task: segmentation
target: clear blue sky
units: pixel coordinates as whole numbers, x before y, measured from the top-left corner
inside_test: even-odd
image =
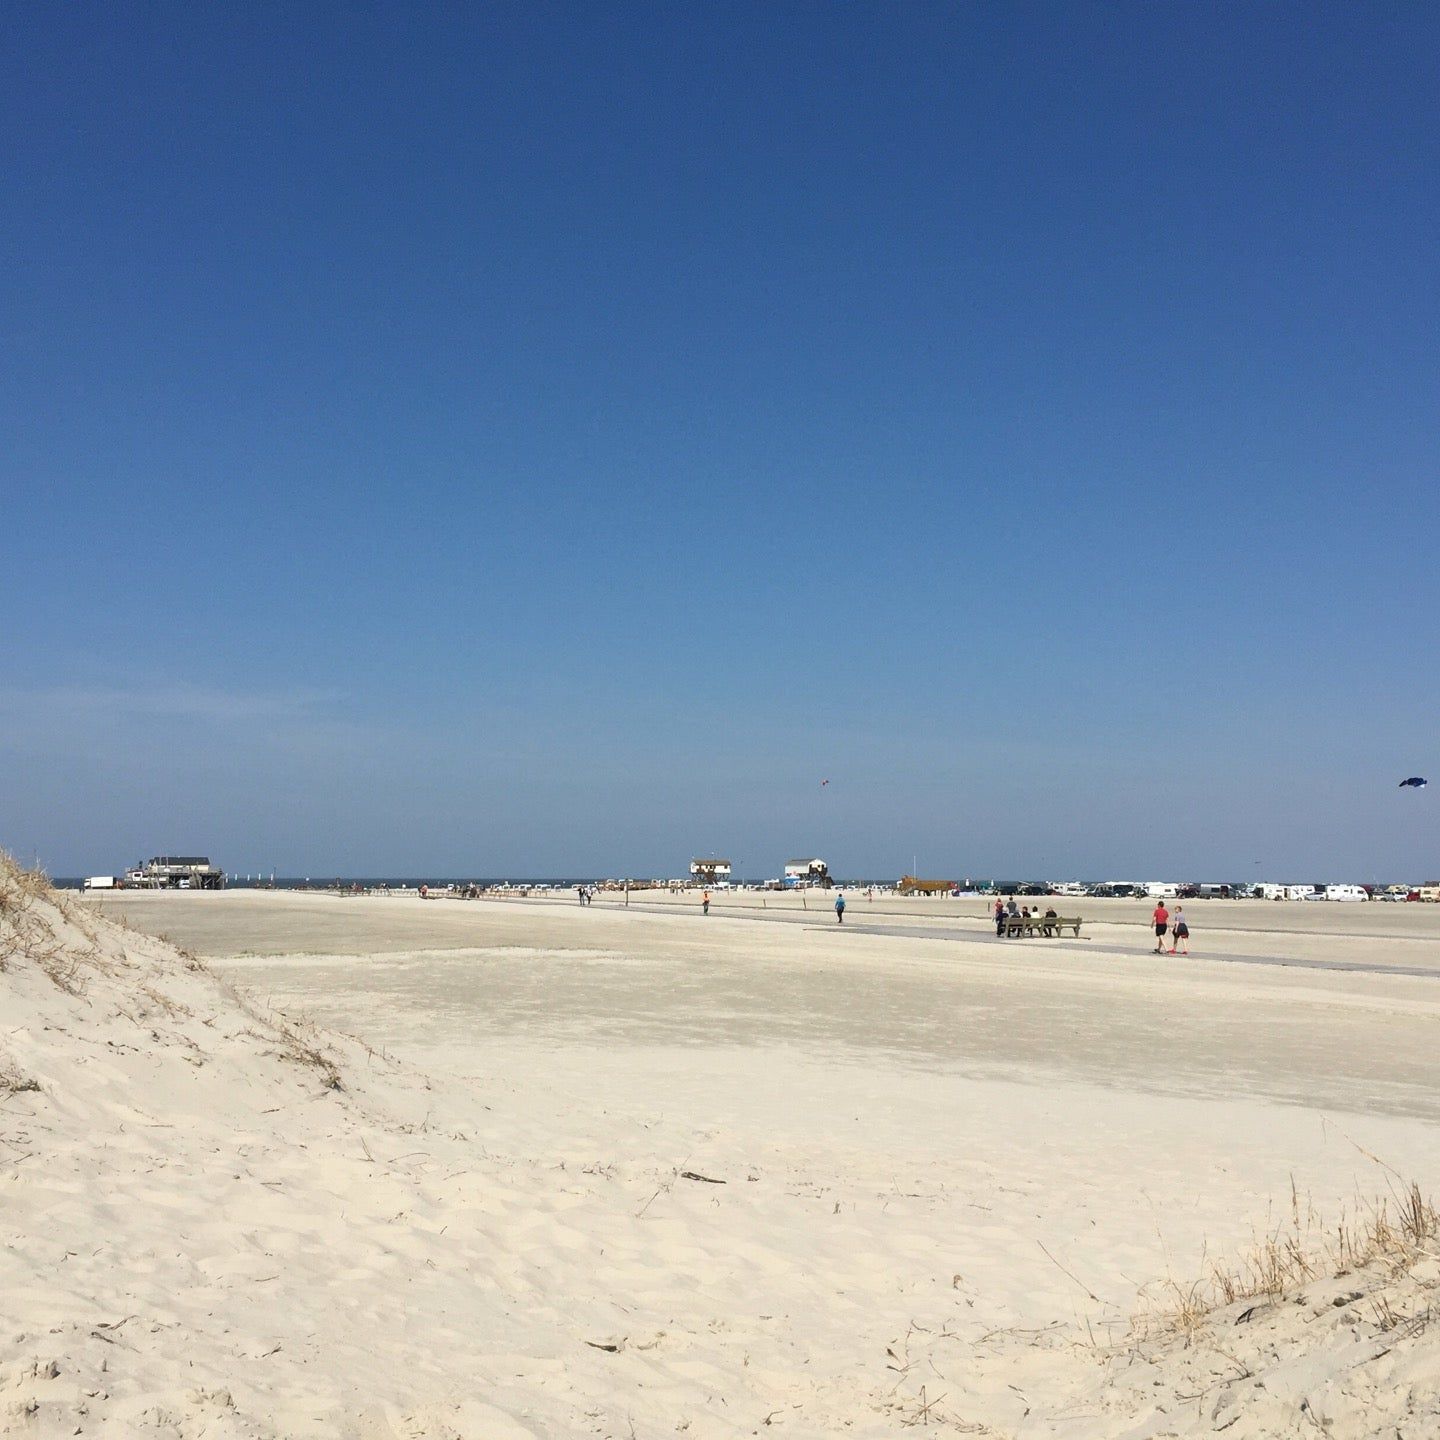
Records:
[[[156,850],[206,850],[228,868],[298,873],[672,873],[711,851],[762,877],[792,854],[822,853],[840,873],[1040,876],[1418,878],[1440,872],[1436,792],[1398,791],[1404,775],[1440,773],[1436,534],[1440,510],[1440,10],[1426,5],[40,5],[10,12],[0,74],[4,201],[0,225],[0,595],[0,841],[62,873],[109,870]]]

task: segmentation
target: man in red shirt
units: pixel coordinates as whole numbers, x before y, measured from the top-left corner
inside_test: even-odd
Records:
[[[1155,953],[1163,953],[1164,947],[1164,940],[1168,931],[1169,919],[1169,913],[1162,899],[1157,904],[1152,916],[1156,938]]]

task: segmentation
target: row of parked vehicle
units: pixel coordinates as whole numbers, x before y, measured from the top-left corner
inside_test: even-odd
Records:
[[[1179,900],[1202,899],[1261,899],[1277,901],[1323,901],[1349,903],[1373,901],[1398,902],[1440,902],[1440,884],[1415,887],[1403,885],[1309,884],[1233,883],[1108,882],[1090,883],[1001,882],[979,888],[985,893],[1022,896],[1056,896]]]

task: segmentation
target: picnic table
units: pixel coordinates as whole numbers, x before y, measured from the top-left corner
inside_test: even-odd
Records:
[[[1038,935],[1048,937],[1058,936],[1065,929],[1071,930],[1075,938],[1079,938],[1082,917],[1040,916],[1006,916],[1002,931],[1004,935],[1012,938]]]

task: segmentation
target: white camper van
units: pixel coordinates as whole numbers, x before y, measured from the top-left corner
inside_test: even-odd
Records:
[[[1162,899],[1174,899],[1178,897],[1178,885],[1173,883],[1159,882],[1147,882],[1142,891],[1147,898]]]
[[[1285,887],[1285,899],[1290,900],[1306,900],[1318,898],[1318,893],[1314,885],[1289,885]]]
[[[1287,899],[1288,886],[1281,884],[1262,882],[1256,884],[1253,891],[1255,898],[1275,901]]]
[[[1362,886],[1351,884],[1327,884],[1324,888],[1324,898],[1329,901],[1352,902],[1368,901],[1370,897],[1368,893]]]
[[[92,876],[84,879],[83,888],[87,890],[109,889],[118,888],[115,876]]]

